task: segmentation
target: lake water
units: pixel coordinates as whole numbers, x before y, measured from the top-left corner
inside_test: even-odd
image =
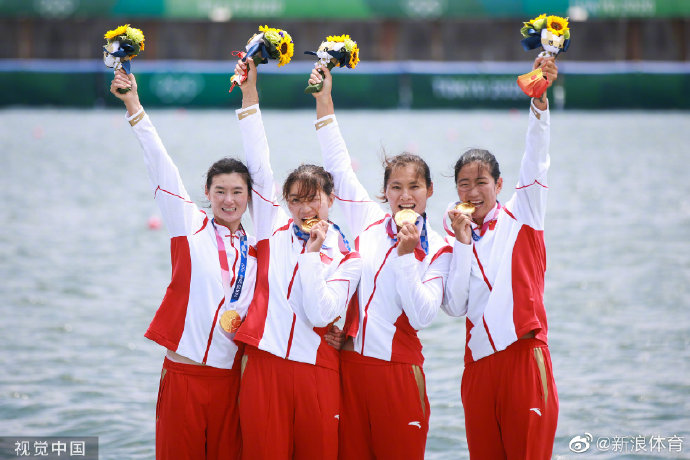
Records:
[[[121,110],[0,110],[0,181],[4,197],[0,205],[0,436],[99,436],[101,459],[135,459],[154,458],[154,413],[163,349],[142,337],[171,277],[167,232],[148,230],[147,219],[157,215],[139,147]],[[553,112],[552,119],[550,194],[546,223],[547,271],[545,300],[549,319],[549,339],[560,402],[560,414],[553,458],[690,458],[690,115],[682,112]],[[517,176],[527,121],[527,107],[521,111],[355,111],[339,113],[339,121],[362,182],[376,195],[382,183],[381,152],[413,151],[429,160],[436,188],[428,209],[438,231],[442,210],[455,196],[451,168],[461,152],[470,147],[490,148],[500,161],[506,186],[500,198],[506,201]],[[468,459],[459,390],[465,337],[464,319],[449,318],[441,312],[431,327],[421,332],[432,412],[427,459]],[[155,111],[149,112],[194,199],[201,204],[205,168],[223,155],[242,155],[238,127],[232,111]],[[310,111],[266,111],[264,117],[278,181],[300,162],[321,162]],[[579,455],[568,448],[571,438],[591,434],[591,447]]]

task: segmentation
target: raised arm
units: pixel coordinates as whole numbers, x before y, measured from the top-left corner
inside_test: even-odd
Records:
[[[246,62],[238,61],[235,71],[240,76],[248,66],[247,80],[240,86],[243,95],[242,108],[236,111],[241,133],[248,169],[253,180],[252,195],[250,211],[254,225],[257,240],[270,238],[277,220],[281,219],[285,216],[278,203],[275,189],[273,172],[270,163],[269,149],[259,106],[259,99],[256,85],[257,79],[257,72],[256,67],[252,59],[248,59]]]
[[[518,220],[538,230],[543,230],[548,190],[547,173],[550,162],[549,150],[550,136],[550,114],[546,92],[538,99],[533,99],[531,105],[524,153],[520,170],[519,179],[514,197],[508,205]],[[553,58],[536,58],[534,68],[541,67],[546,75],[550,87],[556,79],[558,71]]]
[[[334,107],[331,95],[332,77],[329,70],[323,66],[313,70],[308,83],[316,83],[323,81],[323,89],[317,93],[313,93],[316,100],[316,106],[317,120],[315,124],[318,139],[321,149],[324,168],[333,175],[336,198],[342,206],[343,212],[351,232],[356,236],[372,223],[384,217],[385,213],[378,204],[372,200],[366,190],[359,181],[352,168],[351,161],[345,142],[341,135],[334,111]],[[325,77],[320,74],[319,69],[323,72]]]
[[[168,154],[156,130],[141,104],[138,96],[136,80],[133,74],[127,75],[122,69],[115,73],[110,90],[113,95],[124,102],[127,112],[127,119],[132,127],[143,150],[145,163],[155,199],[171,237],[186,235],[201,228],[206,217],[191,200],[181,180],[178,169]],[[122,94],[117,92],[117,88],[130,88],[129,92]]]

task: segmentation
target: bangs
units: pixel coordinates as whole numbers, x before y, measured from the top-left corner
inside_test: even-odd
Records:
[[[320,182],[319,178],[313,175],[302,175],[302,177],[298,177],[289,183],[285,183],[286,186],[283,192],[283,197],[286,201],[292,198],[296,198],[300,200],[304,200],[311,201],[322,189],[322,185]]]

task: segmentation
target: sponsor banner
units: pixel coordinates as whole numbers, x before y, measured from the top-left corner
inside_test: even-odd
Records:
[[[479,108],[506,109],[523,107],[529,100],[516,85],[516,77],[525,71],[525,63],[441,63],[404,62],[400,63],[364,63],[355,71],[334,71],[335,85],[334,97],[337,108],[372,109],[474,109]],[[690,63],[610,63],[562,62],[560,77],[548,95],[555,109],[690,109]],[[0,106],[64,106],[68,107],[121,106],[120,102],[108,92],[112,74],[97,61],[22,61],[0,60],[0,85],[10,89],[0,102]],[[147,107],[236,108],[241,102],[241,91],[237,89],[228,94],[232,64],[227,62],[180,61],[151,62],[140,61],[135,68],[140,98]],[[313,96],[303,94],[311,64],[304,62],[281,69],[270,65],[262,66],[259,86],[263,108],[290,109],[298,108],[314,109]],[[78,91],[64,91],[63,88],[78,88]]]

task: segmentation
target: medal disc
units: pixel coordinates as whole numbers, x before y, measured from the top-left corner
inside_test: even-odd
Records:
[[[466,215],[470,215],[474,212],[476,208],[472,203],[468,202],[462,202],[455,206],[455,209]]]
[[[233,333],[237,331],[241,323],[241,319],[239,313],[234,310],[228,310],[223,313],[220,319],[220,324],[223,329],[224,330],[229,333]]]
[[[303,222],[302,227],[301,225],[302,230],[308,233],[310,232],[312,228],[316,223],[320,222],[320,219],[316,218],[309,218]]]
[[[416,212],[410,209],[404,209],[397,212],[394,217],[395,222],[398,227],[402,227],[406,223],[410,223],[414,224],[416,222],[418,215]]]

